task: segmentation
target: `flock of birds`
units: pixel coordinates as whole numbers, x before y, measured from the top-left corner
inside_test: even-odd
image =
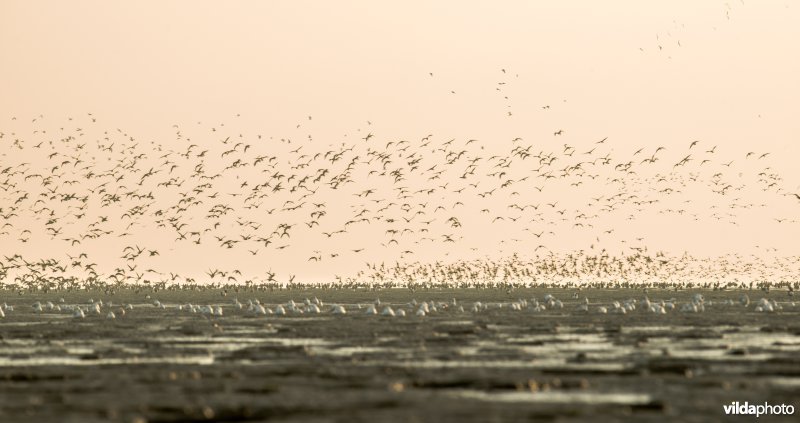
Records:
[[[565,308],[565,301],[547,293],[540,302],[537,298],[489,302],[474,301],[471,305],[461,303],[454,298],[450,301],[426,301],[418,302],[414,299],[404,304],[386,304],[377,299],[373,302],[347,305],[339,304],[327,304],[315,297],[299,302],[291,300],[283,304],[270,305],[257,299],[250,299],[244,304],[236,298],[229,304],[196,305],[191,303],[181,304],[168,304],[154,299],[148,294],[145,298],[149,303],[134,304],[130,303],[115,305],[112,301],[90,300],[84,304],[67,304],[63,297],[56,301],[36,302],[31,306],[33,313],[41,315],[68,314],[81,319],[92,316],[113,319],[124,316],[136,309],[168,311],[202,315],[208,317],[220,317],[229,313],[253,317],[262,316],[292,316],[325,314],[334,315],[360,314],[370,316],[404,317],[409,316],[424,317],[430,315],[444,314],[483,313],[495,311],[526,312],[534,313],[551,312],[562,314],[570,311]],[[621,314],[642,313],[662,315],[674,312],[689,313],[704,313],[707,307],[715,307],[719,309],[733,309],[763,313],[771,313],[783,310],[785,306],[796,311],[797,304],[793,300],[794,291],[789,290],[789,301],[779,302],[774,298],[768,299],[764,297],[753,304],[746,293],[740,295],[738,302],[731,299],[715,302],[706,300],[702,294],[695,294],[687,301],[680,303],[674,298],[667,300],[651,301],[646,294],[640,301],[633,298],[613,301],[607,304],[593,303],[585,296],[580,300],[580,291],[575,291],[572,296],[572,312],[578,314]],[[0,319],[15,310],[11,304],[3,303],[0,307]]]
[[[383,138],[370,131],[354,140],[330,144],[308,135],[300,140],[241,134],[222,125],[208,126],[198,123],[194,137],[175,124],[174,139],[162,142],[140,140],[122,130],[104,130],[92,114],[54,124],[39,116],[15,131],[0,133],[0,285],[47,290],[135,283],[162,287],[262,285],[280,289],[298,282],[292,272],[280,276],[271,266],[300,255],[306,269],[323,269],[342,260],[367,262],[366,267],[349,277],[335,275],[315,282],[330,287],[406,286],[420,288],[440,284],[485,287],[543,284],[617,286],[629,284],[725,287],[750,287],[771,284],[798,287],[800,257],[790,256],[769,258],[729,254],[712,259],[649,251],[643,235],[628,240],[607,222],[670,219],[737,226],[741,214],[770,209],[780,200],[796,207],[800,197],[769,164],[770,151],[750,151],[740,157],[724,157],[721,147],[689,139],[682,149],[648,145],[622,152],[607,136],[590,141],[572,140],[565,129],[556,129],[549,137],[531,142],[520,137],[490,144],[474,139],[461,140],[427,135],[416,140]],[[180,254],[219,257],[204,274],[184,274],[169,267],[173,256]],[[583,237],[587,247],[564,252],[555,247],[562,235]],[[771,224],[797,225],[795,216],[775,215]],[[236,261],[267,269],[250,273]],[[66,257],[45,257],[45,253],[65,251]]]

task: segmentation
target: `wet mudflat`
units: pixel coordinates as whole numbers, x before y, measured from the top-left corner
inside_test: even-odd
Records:
[[[649,291],[650,301],[676,304],[667,314],[648,313],[640,303],[644,296],[641,290],[583,290],[573,299],[574,290],[528,289],[511,291],[474,289],[413,292],[406,290],[358,291],[297,290],[274,292],[238,292],[222,296],[220,291],[103,292],[95,291],[20,295],[4,291],[0,300],[14,307],[0,319],[0,421],[69,421],[182,422],[195,421],[546,421],[635,420],[654,421],[742,421],[747,416],[725,416],[722,406],[733,401],[800,405],[800,309],[784,291]],[[613,310],[613,303],[635,298],[638,308],[623,314],[599,314],[598,306]],[[287,308],[287,315],[257,314],[248,310],[255,299],[271,312],[280,304]],[[772,312],[756,312],[755,302],[762,297],[773,299],[783,308]],[[678,311],[698,293],[703,294],[704,312]],[[564,305],[535,310],[533,299],[541,302],[550,293]],[[221,306],[222,316],[191,310],[187,305]],[[761,416],[760,421],[794,421],[795,416]],[[387,306],[407,313],[405,317],[380,315]],[[86,318],[74,318],[71,310],[78,306],[87,309]],[[89,310],[90,300],[103,303],[100,315]],[[431,306],[426,316],[415,315],[424,300]],[[318,314],[303,303],[321,299]],[[344,306],[347,315],[331,314],[333,304]],[[747,307],[738,301],[745,292],[753,301]],[[378,298],[377,315],[366,314]],[[295,300],[298,311],[289,311],[288,300]],[[588,313],[579,308],[589,298]],[[47,300],[60,307],[49,310]],[[33,309],[37,300],[43,311]]]

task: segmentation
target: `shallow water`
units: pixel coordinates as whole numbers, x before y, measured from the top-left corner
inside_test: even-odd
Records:
[[[202,417],[196,411],[208,406],[220,420],[245,421],[264,419],[297,420],[342,420],[353,413],[376,421],[449,420],[455,416],[461,421],[553,419],[582,421],[636,417],[655,420],[705,421],[723,419],[722,406],[736,400],[796,403],[800,389],[800,307],[767,314],[730,306],[710,306],[701,314],[672,313],[658,316],[638,312],[626,315],[577,314],[568,292],[554,294],[565,303],[565,309],[537,312],[501,307],[475,313],[450,308],[422,317],[366,316],[366,305],[380,295],[383,305],[404,309],[414,296],[401,290],[382,293],[315,293],[327,303],[349,304],[347,316],[322,315],[254,316],[225,302],[222,318],[158,308],[131,297],[115,296],[115,304],[134,303],[134,309],[110,321],[104,315],[75,319],[70,314],[34,313],[29,306],[36,300],[54,300],[45,296],[15,299],[15,310],[0,320],[0,417],[10,421],[128,421],[140,417],[155,421],[191,421]],[[502,291],[474,291],[416,294],[417,300],[449,301],[454,297],[467,308],[475,300],[507,305],[516,300]],[[219,302],[195,293],[163,302],[170,304]],[[636,293],[592,293],[594,302],[607,304]],[[706,299],[738,298],[738,293],[705,292]],[[265,304],[272,308],[289,300],[288,295]],[[543,298],[543,292],[530,292],[526,298]],[[86,299],[74,298],[71,302],[85,304]],[[665,298],[683,295],[667,291]],[[295,295],[296,301],[311,295]]]

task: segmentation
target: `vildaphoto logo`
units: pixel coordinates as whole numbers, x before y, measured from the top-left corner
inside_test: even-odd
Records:
[[[793,415],[795,410],[793,405],[779,404],[772,405],[766,402],[763,404],[750,404],[746,402],[741,403],[736,401],[729,404],[723,405],[724,412],[728,415],[754,415],[758,417],[762,415]]]

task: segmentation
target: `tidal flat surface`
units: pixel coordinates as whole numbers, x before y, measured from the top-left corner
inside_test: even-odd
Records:
[[[786,291],[764,291],[581,290],[537,289],[512,290],[430,290],[413,292],[403,289],[360,291],[305,289],[277,291],[161,291],[140,290],[33,293],[0,292],[0,302],[13,306],[0,321],[0,421],[39,422],[338,421],[625,421],[742,421],[746,416],[725,416],[722,406],[732,401],[800,405],[800,307]],[[247,311],[255,300],[271,311],[293,299],[299,311],[280,316]],[[665,314],[651,313],[640,305],[646,294],[650,301],[676,305]],[[697,294],[703,295],[704,312],[679,312]],[[637,308],[624,314],[612,313],[614,301],[635,300]],[[761,297],[776,301],[782,309],[771,312],[755,311]],[[561,301],[563,308],[534,309],[535,300],[544,305],[547,293]],[[190,311],[188,305],[221,306],[222,316]],[[795,416],[761,416],[758,421],[795,421]],[[387,306],[407,313],[405,317],[380,315]],[[304,300],[317,298],[321,313],[310,312]],[[87,310],[85,319],[72,317],[76,305]],[[424,300],[431,307],[426,316],[415,315]],[[345,307],[345,315],[332,314],[333,304]],[[744,293],[752,300],[746,307],[739,300]],[[102,300],[99,315],[88,310]],[[366,314],[378,299],[377,315]],[[47,309],[48,300],[62,310]]]

